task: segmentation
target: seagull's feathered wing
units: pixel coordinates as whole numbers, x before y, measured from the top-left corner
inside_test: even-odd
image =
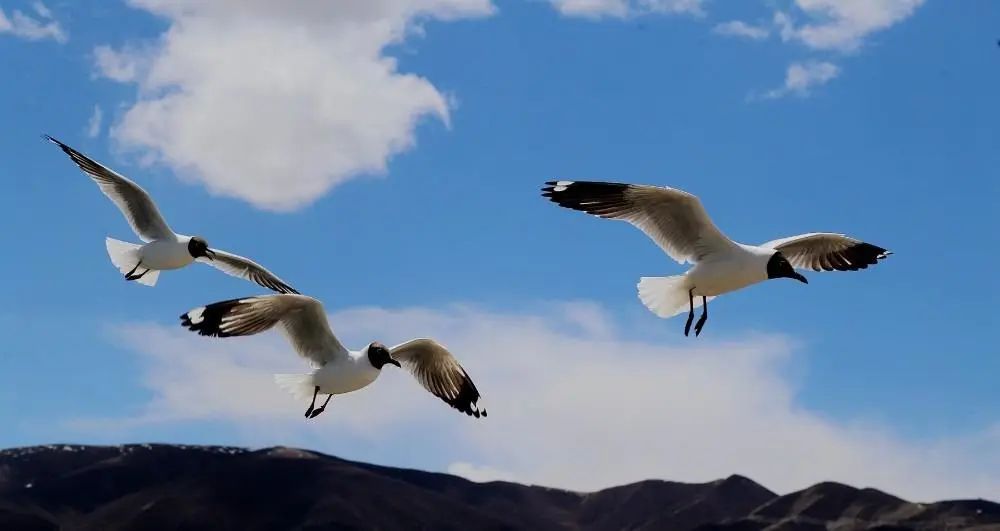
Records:
[[[182,325],[204,336],[224,337],[253,335],[268,330],[278,323],[298,354],[320,366],[348,353],[331,330],[322,304],[314,298],[296,294],[281,294],[260,296],[223,301],[196,308],[180,316]]]
[[[697,196],[673,188],[605,182],[570,181],[549,181],[542,190],[542,195],[560,206],[589,213],[600,217],[627,221],[641,230],[655,242],[672,258],[681,263],[695,263],[716,252],[723,251],[736,245],[717,228],[709,217]]]
[[[818,271],[855,271],[875,264],[892,253],[881,247],[837,233],[809,233],[770,241],[760,246],[781,252],[793,267]]]
[[[161,215],[157,207],[147,192],[134,182],[50,136],[45,135],[46,139],[60,147],[77,165],[95,181],[103,193],[116,204],[138,237],[147,242],[175,236]]]
[[[464,369],[447,349],[432,339],[421,338],[405,342],[390,349],[390,355],[404,365],[420,383],[424,388],[457,410],[475,417],[486,416],[486,410],[477,406],[481,395]]]
[[[216,249],[212,249],[213,255],[211,259],[199,257],[197,261],[214,267],[230,275],[252,281],[263,287],[285,294],[296,294],[300,293],[290,286],[273,273],[254,261],[244,257]]]

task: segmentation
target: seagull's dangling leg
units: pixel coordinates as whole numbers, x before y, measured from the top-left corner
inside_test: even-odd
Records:
[[[703,312],[701,316],[695,326],[695,331],[696,337],[698,337],[707,319],[708,314],[707,307],[707,299],[704,295],[702,298],[703,302]]]
[[[694,288],[689,289],[689,315],[686,322],[684,330],[684,335],[688,336],[694,316],[693,293]]]
[[[312,418],[311,416],[314,410],[315,406],[315,402],[320,389],[320,386],[315,386],[312,401],[304,416],[307,418]]]
[[[333,395],[329,393],[323,405],[314,411],[312,413],[309,418],[314,418],[323,412],[330,401]]]
[[[125,279],[128,281],[132,281],[141,278],[151,270],[149,268],[145,268],[145,270],[137,275],[135,273],[138,268],[142,265],[140,260],[136,265],[131,271],[125,274]]]
[[[137,269],[138,269],[141,264],[141,261],[140,261],[127,273],[125,275],[126,280],[133,280],[133,275]]]

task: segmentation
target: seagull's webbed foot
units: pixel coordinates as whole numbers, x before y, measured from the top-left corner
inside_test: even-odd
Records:
[[[137,280],[141,278],[150,271],[149,269],[145,269],[143,272],[137,275],[132,274],[124,276],[127,281],[132,281]]]
[[[694,288],[689,289],[689,314],[685,326],[684,331],[684,335],[688,337],[690,330],[694,316],[693,293]]]
[[[141,275],[135,277],[135,273],[141,265],[141,260],[130,271],[124,275],[125,279],[128,281],[134,280],[141,277]]]
[[[329,403],[333,395],[331,394],[327,396],[327,397],[323,405],[311,412],[308,416],[309,419],[314,418],[323,412]]]
[[[707,319],[708,315],[707,304],[707,298],[703,296],[703,312],[701,316],[695,325],[695,334],[698,338]]]

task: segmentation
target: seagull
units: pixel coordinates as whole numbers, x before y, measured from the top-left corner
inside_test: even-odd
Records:
[[[432,339],[422,338],[408,341],[390,348],[378,342],[372,342],[361,350],[353,351],[346,349],[332,332],[322,303],[309,296],[286,294],[259,296],[223,301],[196,308],[180,316],[182,325],[203,336],[224,337],[253,335],[270,329],[278,324],[297,353],[318,367],[310,374],[275,374],[275,383],[301,398],[313,397],[305,414],[305,418],[314,418],[324,411],[333,395],[353,392],[374,383],[385,365],[405,366],[424,388],[458,411],[477,418],[487,416],[487,411],[479,406],[480,393],[465,370],[446,348]],[[317,409],[316,402],[319,394],[327,394],[325,402]]]
[[[112,263],[124,274],[126,281],[135,281],[146,286],[155,286],[161,270],[179,269],[197,261],[208,264],[230,275],[249,280],[269,289],[282,293],[299,293],[278,277],[259,264],[247,258],[217,249],[210,249],[206,240],[198,236],[188,236],[175,233],[169,228],[149,194],[134,182],[90,158],[49,135],[43,137],[60,147],[79,167],[95,181],[101,190],[121,211],[135,233],[146,245],[139,245],[106,237],[106,248]]]
[[[770,279],[791,278],[807,284],[808,280],[794,269],[853,271],[866,268],[893,253],[883,248],[837,233],[810,233],[774,240],[758,245],[741,244],[726,237],[712,222],[697,196],[675,188],[608,182],[548,181],[541,194],[560,206],[605,218],[626,221],[644,232],[670,257],[680,263],[694,264],[685,274],[666,277],[642,277],[637,287],[640,299],[648,309],[660,317],[669,318],[689,309],[684,334],[689,334],[696,307],[703,306],[703,311],[695,326],[695,337],[699,335],[707,319],[707,302],[717,296]]]

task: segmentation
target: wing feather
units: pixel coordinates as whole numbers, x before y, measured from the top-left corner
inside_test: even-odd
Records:
[[[600,217],[625,221],[640,229],[656,243],[669,256],[680,263],[700,261],[712,253],[727,249],[736,245],[714,225],[697,196],[673,188],[617,183],[577,181],[549,181],[542,190],[542,195],[560,206],[589,213]]]
[[[347,355],[347,351],[332,332],[324,308],[319,301],[311,297],[295,294],[282,294],[251,297],[218,302],[194,309],[180,316],[182,325],[203,336],[225,337],[255,335],[279,325],[298,354],[318,365],[323,365],[338,357]]]
[[[134,182],[50,136],[46,135],[46,139],[60,147],[77,165],[95,181],[103,193],[118,207],[137,236],[146,242],[172,237],[174,234],[163,218],[154,202],[146,191]]]
[[[405,366],[424,388],[457,410],[477,418],[487,415],[487,410],[478,405],[481,395],[465,370],[447,349],[432,339],[421,338],[412,340],[390,348],[390,355]]]
[[[771,248],[780,252],[796,268],[818,271],[856,271],[877,263],[892,253],[884,248],[836,233],[809,233],[775,240],[765,243],[760,247]]]
[[[254,282],[261,286],[279,293],[290,294],[300,293],[287,284],[276,275],[257,263],[250,259],[224,251],[213,249],[215,255],[210,259],[200,256],[197,261],[211,266],[230,275]]]

